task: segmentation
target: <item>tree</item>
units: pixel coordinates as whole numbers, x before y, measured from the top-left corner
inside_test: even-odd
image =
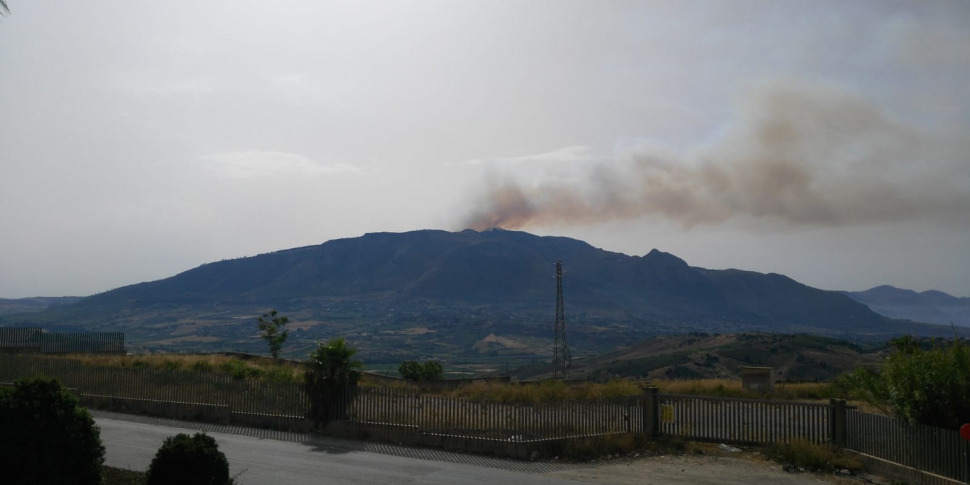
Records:
[[[9,13],[9,8],[6,3],[5,0],[0,0],[0,15],[4,14]]]
[[[79,405],[77,399],[59,384],[56,379],[37,378],[21,380],[15,383],[13,389],[0,389],[0,470],[4,483],[31,484],[47,484],[54,483],[76,485],[101,483],[105,449],[101,441],[99,431],[87,410]]]
[[[398,369],[401,376],[408,380],[423,381],[437,381],[442,379],[443,375],[443,368],[441,364],[432,360],[428,360],[422,364],[415,361],[405,361],[401,363]]]
[[[854,396],[867,401],[906,420],[944,428],[957,429],[964,423],[970,422],[970,349],[957,338],[948,345],[944,343],[925,350],[921,344],[908,336],[891,341],[895,349],[878,370],[861,368],[840,378],[839,383]]]
[[[278,360],[281,349],[288,337],[289,331],[284,328],[289,322],[288,317],[279,315],[275,309],[258,318],[258,325],[259,329],[262,333],[261,337],[266,340],[271,354],[274,359]]]
[[[420,375],[422,366],[416,361],[404,361],[399,365],[398,370],[399,374],[405,379],[410,380],[419,380]]]
[[[358,349],[347,346],[343,336],[323,342],[317,342],[317,346],[309,355],[306,361],[305,382],[311,403],[310,416],[318,426],[323,425],[334,419],[344,418],[346,408],[353,396],[354,389],[360,374],[361,362],[353,358]]]
[[[149,466],[146,478],[146,485],[165,485],[169,484],[190,485],[230,485],[234,482],[229,476],[229,466],[225,455],[219,450],[215,439],[203,433],[195,433],[191,438],[188,434],[181,433],[165,439]]]

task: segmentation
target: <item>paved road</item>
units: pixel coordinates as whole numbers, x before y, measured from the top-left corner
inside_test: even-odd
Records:
[[[548,476],[541,474],[571,468],[564,464],[532,463],[429,450],[315,437],[303,434],[279,432],[142,417],[95,411],[93,415],[101,430],[101,436],[106,448],[106,465],[144,471],[164,439],[177,433],[203,431],[214,437],[230,463],[230,472],[240,485],[273,484],[285,485],[332,484],[433,484],[500,483],[505,485],[547,484],[551,485],[583,483],[567,479]]]

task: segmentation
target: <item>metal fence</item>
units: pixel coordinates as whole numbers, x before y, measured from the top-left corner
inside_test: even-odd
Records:
[[[0,352],[7,353],[35,352],[40,353],[102,353],[125,354],[125,346],[124,333],[120,332],[52,332],[33,327],[0,327]]]
[[[689,395],[659,394],[660,434],[679,436],[696,440],[729,442],[743,444],[766,444],[792,441],[796,439],[803,439],[818,443],[830,441],[830,404]]]
[[[894,417],[863,412],[856,410],[848,410],[846,418],[846,448],[899,464],[966,483],[970,483],[970,454],[970,447],[957,431],[910,423]]]
[[[131,400],[143,400],[178,403],[228,406],[232,413],[273,415],[304,418],[308,407],[308,400],[301,383],[265,381],[254,379],[236,379],[226,374],[207,372],[153,368],[128,368],[85,366],[77,359],[49,358],[40,356],[0,355],[0,382],[10,383],[22,378],[43,376],[56,378],[65,386],[81,396],[97,396]]]
[[[479,400],[458,399],[423,393],[417,390],[382,387],[361,387],[356,390],[356,395],[348,411],[347,419],[354,422],[411,427],[423,433],[516,441],[534,441],[637,432],[636,426],[643,421],[644,406],[641,396],[622,397],[613,399],[502,403]]]
[[[420,433],[518,441],[532,441],[635,432],[644,419],[643,399],[639,396],[605,400],[544,402],[540,403],[499,403],[446,397],[413,389],[381,386],[361,386],[333,398],[346,413],[340,417],[351,423],[389,425],[408,428]],[[258,421],[268,426],[290,426],[296,420],[303,420],[309,413],[309,399],[301,382],[276,382],[249,378],[235,379],[226,374],[185,370],[84,366],[79,360],[38,356],[0,355],[0,381],[9,383],[25,377],[45,376],[58,378],[63,385],[92,402],[95,397],[134,401],[147,401],[228,407],[231,421],[252,423],[257,415]]]
[[[828,404],[657,393],[655,388],[647,389],[643,395],[603,400],[505,403],[454,398],[409,388],[382,386],[361,386],[341,396],[333,397],[342,411],[339,418],[348,425],[390,427],[415,435],[460,437],[469,439],[524,443],[624,433],[679,436],[694,440],[744,444],[769,444],[802,439],[817,443],[833,442],[848,449],[915,469],[966,483],[970,481],[970,448],[957,431],[910,424],[893,417],[862,412],[847,407],[844,401],[832,400]],[[190,370],[84,366],[79,360],[31,355],[0,355],[0,383],[9,383],[25,377],[44,376],[58,378],[64,385],[91,402],[102,403],[107,401],[169,403],[203,406],[218,406],[228,422],[282,428],[309,426],[309,398],[301,382],[276,382],[249,378],[237,379],[225,374]],[[171,407],[156,407],[156,412],[177,412]]]

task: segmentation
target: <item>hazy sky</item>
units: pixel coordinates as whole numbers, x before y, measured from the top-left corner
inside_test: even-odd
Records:
[[[604,249],[639,255],[658,247],[696,266],[776,272],[823,289],[861,290],[881,284],[970,295],[970,1],[810,1],[439,1],[94,1],[7,0],[11,11],[0,23],[0,297],[86,295],[173,275],[204,263],[384,231],[502,227],[579,238]]]

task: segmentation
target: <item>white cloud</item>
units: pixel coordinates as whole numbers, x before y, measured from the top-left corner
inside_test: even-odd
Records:
[[[286,152],[264,151],[251,150],[246,151],[212,154],[201,157],[208,169],[219,175],[230,177],[247,179],[280,176],[317,176],[331,174],[346,173],[359,175],[365,173],[361,169],[346,163],[321,164],[303,155]]]
[[[591,148],[586,146],[569,146],[546,152],[522,156],[502,158],[494,158],[472,159],[447,165],[472,165],[505,164],[548,163],[566,163],[587,162],[597,160],[593,153]]]

